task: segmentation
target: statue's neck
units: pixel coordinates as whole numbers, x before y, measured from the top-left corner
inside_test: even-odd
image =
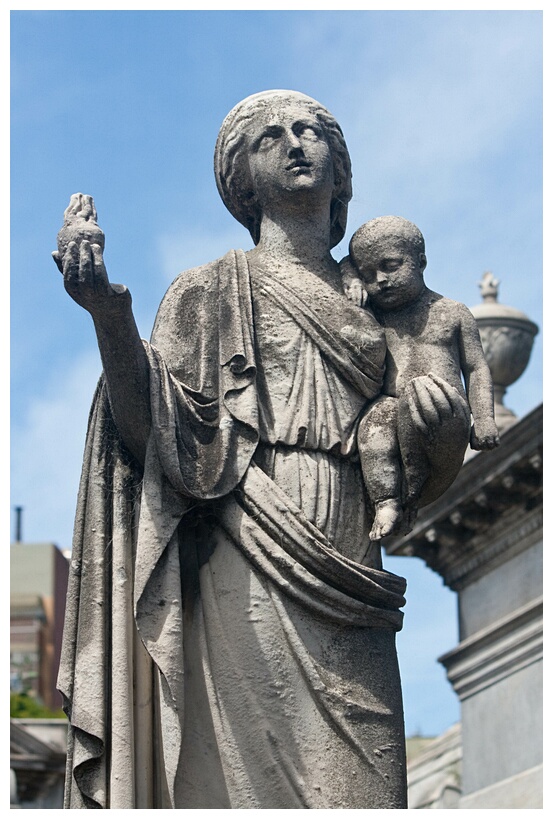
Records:
[[[328,210],[321,212],[314,208],[308,212],[300,211],[283,214],[274,214],[264,212],[260,228],[260,239],[255,249],[250,252],[251,257],[263,263],[294,265],[307,268],[318,274],[320,270],[329,269],[334,270],[336,263],[330,254],[330,219]]]

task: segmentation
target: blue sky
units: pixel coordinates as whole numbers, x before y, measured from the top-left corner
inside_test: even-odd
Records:
[[[111,279],[129,286],[140,331],[147,339],[159,302],[172,279],[183,269],[214,259],[232,247],[251,248],[250,236],[226,211],[217,194],[212,168],[215,139],[224,116],[242,97],[267,88],[294,88],[317,98],[333,112],[343,128],[353,160],[354,188],[346,237],[333,253],[344,256],[351,233],[366,219],[396,213],[418,224],[426,238],[428,262],[426,278],[429,287],[471,306],[481,301],[477,283],[486,269],[501,280],[500,301],[518,307],[542,327],[542,70],[541,13],[537,11],[14,11],[11,16],[11,326],[12,504],[24,506],[24,539],[69,545],[88,410],[100,367],[91,318],[68,298],[50,256],[71,193],[92,193],[106,237],[106,261]],[[387,559],[386,567],[408,578],[407,624],[397,640],[403,678],[407,733],[435,734],[448,728],[458,717],[457,702],[435,658],[457,644],[455,596],[419,560]],[[506,404],[521,416],[541,402],[542,335],[540,331],[526,374],[507,391]]]

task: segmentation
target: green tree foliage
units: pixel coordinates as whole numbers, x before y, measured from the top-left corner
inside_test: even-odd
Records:
[[[10,693],[10,718],[66,718],[62,709],[52,710],[42,705],[25,693]]]

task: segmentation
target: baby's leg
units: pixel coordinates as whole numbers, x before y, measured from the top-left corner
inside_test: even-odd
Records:
[[[370,499],[374,507],[374,520],[369,537],[373,541],[394,533],[402,519],[402,507],[400,499],[401,485],[401,469],[399,445],[396,432],[398,401],[394,398],[382,396],[373,403],[360,422],[358,432],[358,444],[365,485]]]
[[[398,400],[398,436],[400,456],[403,467],[403,495],[407,508],[412,509],[416,507],[421,491],[429,476],[430,468],[427,452],[428,443],[421,434],[420,429],[414,424],[407,397],[404,393]]]
[[[398,402],[398,437],[404,472],[406,514],[431,502],[441,495],[452,483],[462,465],[469,437],[470,425],[470,411],[465,398],[439,376],[430,374],[412,379]]]

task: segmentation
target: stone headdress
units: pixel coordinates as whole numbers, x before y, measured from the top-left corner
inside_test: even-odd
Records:
[[[350,158],[341,128],[329,111],[314,99],[296,91],[280,90],[271,90],[258,93],[248,97],[236,105],[226,117],[221,127],[215,148],[214,167],[218,190],[225,205],[232,215],[250,231],[254,244],[258,244],[261,219],[261,209],[255,198],[247,162],[245,133],[247,126],[260,114],[269,110],[275,101],[288,102],[305,106],[318,118],[330,148],[334,170],[334,190],[331,206],[331,248],[342,239],[345,232],[347,217],[347,207],[352,195]]]

